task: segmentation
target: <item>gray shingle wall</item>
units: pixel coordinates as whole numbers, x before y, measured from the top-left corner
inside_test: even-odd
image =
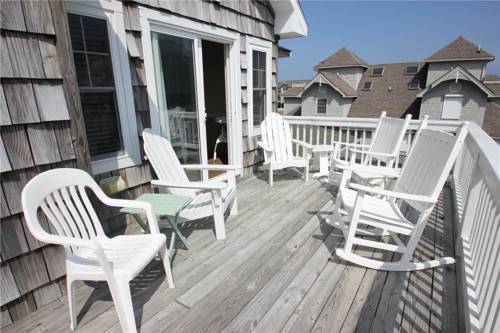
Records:
[[[427,78],[427,86],[456,66],[459,65],[470,72],[473,75],[480,80],[482,79],[485,62],[483,61],[462,61],[458,62],[445,62],[429,63]]]
[[[324,73],[338,74],[338,76],[349,84],[352,88],[356,90],[359,84],[362,77],[363,73],[366,69],[359,67],[348,67],[346,68],[340,68],[322,69],[318,71],[321,73],[326,72]]]
[[[463,96],[463,105],[461,117],[461,120],[475,122],[482,127],[487,101],[485,94],[478,88],[470,82],[461,81],[462,87],[461,93]],[[453,81],[445,81],[433,89],[423,96],[420,111],[420,116],[421,120],[427,113],[430,119],[441,119],[441,115],[443,106],[443,102],[444,96],[450,91],[448,90],[449,84]]]
[[[317,98],[327,98],[327,103],[326,116],[337,117],[345,117],[349,110],[350,106],[352,102],[352,99],[348,99],[342,98],[340,94],[328,86],[324,85],[322,86],[326,88],[324,93],[319,93],[319,86],[315,84],[303,93],[302,98],[302,107],[301,116],[318,116],[317,109]]]
[[[301,98],[287,97],[284,98],[284,103],[283,110],[285,115],[286,115],[293,110],[297,108],[297,106],[301,105]]]

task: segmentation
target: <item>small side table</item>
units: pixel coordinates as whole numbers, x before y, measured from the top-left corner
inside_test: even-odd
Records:
[[[328,156],[329,156],[332,151],[333,153],[334,147],[331,145],[317,145],[313,148],[312,152],[316,154],[319,154],[319,172],[313,174],[313,178],[329,177],[328,164]]]
[[[160,218],[165,216],[172,229],[172,235],[171,233],[169,252],[170,250],[170,258],[172,261],[176,253],[175,240],[177,235],[186,249],[187,249],[187,241],[178,228],[178,218],[179,214],[192,200],[192,198],[184,196],[168,194],[145,193],[134,200],[148,202],[152,204],[154,212]],[[144,231],[149,232],[149,228],[143,221],[141,215],[144,215],[144,211],[140,209],[130,208],[122,208],[119,212],[131,214],[138,223],[143,229]]]

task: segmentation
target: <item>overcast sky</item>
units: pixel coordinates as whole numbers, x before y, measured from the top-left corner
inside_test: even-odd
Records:
[[[310,79],[313,75],[313,66],[342,47],[348,47],[369,64],[414,61],[421,61],[460,35],[461,35],[497,56],[497,60],[488,64],[487,72],[491,74],[500,74],[500,14],[500,1],[484,2],[467,2],[445,1],[435,2],[411,1],[387,2],[371,1],[367,2],[353,1],[320,1],[302,0],[301,3],[310,29],[307,37],[282,40],[279,44],[292,50],[292,58],[279,59],[279,79]]]

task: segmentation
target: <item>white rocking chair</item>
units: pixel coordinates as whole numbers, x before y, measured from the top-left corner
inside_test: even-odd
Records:
[[[149,129],[145,129],[142,134],[144,142],[144,148],[146,155],[157,175],[159,179],[150,181],[153,186],[164,187],[172,194],[183,195],[194,199],[179,214],[179,223],[196,220],[213,215],[214,220],[216,239],[222,240],[226,238],[224,222],[224,214],[227,209],[230,209],[230,215],[237,215],[236,179],[234,174],[239,167],[228,165],[181,165],[169,140],[154,133]],[[225,174],[216,177],[216,180],[206,181],[190,181],[187,176],[185,170],[210,170],[225,171]]]
[[[278,113],[270,113],[261,124],[261,141],[257,143],[264,151],[264,166],[268,168],[269,172],[269,184],[273,187],[273,171],[290,167],[295,168],[304,168],[304,177],[307,183],[309,176],[309,163],[313,146],[300,140],[292,139],[291,134],[290,127],[287,121],[283,119]],[[292,143],[303,146],[303,156],[295,156],[292,148]]]
[[[342,230],[346,238],[344,249],[336,249],[336,254],[342,258],[359,265],[374,269],[392,271],[408,271],[425,269],[455,263],[454,259],[450,257],[440,258],[424,262],[412,262],[412,256],[449,173],[455,161],[467,134],[467,125],[462,125],[456,135],[434,130],[424,129],[418,133],[404,165],[392,191],[356,184],[351,184],[347,187],[340,187],[335,207],[335,222]],[[352,251],[353,245],[357,245],[394,252],[401,253],[401,257],[398,261],[388,262],[371,259],[356,254]],[[406,218],[400,209],[400,202],[405,202],[416,210],[419,214],[418,220],[414,224]],[[393,244],[356,237],[356,235],[369,235],[373,236],[390,235]],[[348,172],[355,168],[363,169],[359,167],[343,166],[344,172]],[[406,244],[397,235],[405,235],[409,238]],[[362,229],[359,225],[371,226],[371,229]]]
[[[387,117],[384,110],[381,115],[376,129],[369,145],[365,145],[356,143],[348,143],[334,142],[334,149],[332,153],[329,182],[336,183],[336,171],[343,166],[347,165],[376,166],[384,168],[392,168],[400,151],[401,145],[411,119],[411,114],[409,114],[403,119]],[[374,172],[368,173],[356,170],[352,173],[363,183],[372,185],[375,184],[380,184],[384,177]],[[341,159],[342,145],[345,145],[345,158]],[[340,182],[340,187],[344,187],[345,183],[344,176]],[[359,163],[356,163],[356,156],[360,156]]]
[[[165,234],[160,233],[156,218],[151,205],[145,202],[108,198],[91,176],[79,169],[54,169],[38,175],[28,182],[22,193],[22,204],[28,228],[35,238],[43,242],[61,245],[65,247],[66,255],[67,285],[68,292],[71,330],[76,329],[75,286],[74,282],[80,280],[107,281],[118,315],[123,332],[137,332],[129,284],[158,253],[162,259],[169,287],[174,288]],[[122,235],[112,238],[106,236],[85,190],[91,190],[100,201],[109,206],[143,209],[146,214],[151,234],[129,235]],[[57,234],[48,233],[40,224],[38,215],[40,210],[44,213],[50,223],[51,227]]]

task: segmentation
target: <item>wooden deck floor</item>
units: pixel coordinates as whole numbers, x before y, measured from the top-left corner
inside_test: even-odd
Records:
[[[269,187],[265,180],[257,178],[245,179],[238,184],[239,216],[227,219],[227,241],[215,241],[210,224],[198,223],[188,232],[189,250],[180,250],[174,262],[175,289],[167,289],[163,271],[158,262],[154,262],[131,284],[139,332],[347,332],[375,332],[392,331],[417,332],[458,332],[457,299],[454,266],[410,273],[389,273],[365,269],[342,261],[332,254],[343,241],[341,233],[329,225],[326,220],[331,213],[336,189],[313,180],[306,184],[293,173],[284,173],[276,178],[274,188]],[[78,332],[120,332],[120,327],[106,284],[83,284],[77,289],[79,316]],[[454,253],[450,219],[449,196],[446,189],[415,255],[422,258]],[[69,332],[67,299],[64,297],[47,305],[24,319],[4,328],[2,332]]]

